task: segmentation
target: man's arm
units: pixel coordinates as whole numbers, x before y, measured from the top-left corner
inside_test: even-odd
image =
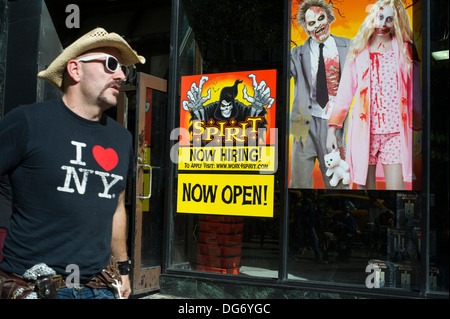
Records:
[[[111,251],[113,256],[119,261],[124,261],[128,260],[126,241],[127,217],[124,202],[124,196],[125,190],[120,195],[118,201],[117,208],[113,218],[113,224],[111,246]],[[130,283],[128,275],[122,275],[122,284],[120,288],[122,297],[126,299],[131,294],[131,290]]]

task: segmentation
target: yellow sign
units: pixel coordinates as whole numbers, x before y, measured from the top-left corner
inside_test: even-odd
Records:
[[[179,174],[178,176],[177,203],[177,212],[182,213],[228,215],[258,217],[273,217],[274,197],[274,175],[252,175],[230,174]]]
[[[240,72],[211,74],[202,74],[182,77],[181,82],[180,118],[181,138],[178,145],[178,168],[177,213],[262,217],[273,217],[274,201],[274,176],[277,166],[276,94],[277,70],[256,70]]]
[[[202,147],[194,147],[180,147],[179,152],[179,170],[188,170],[193,171],[212,170],[216,171],[220,170],[235,171],[274,172],[276,168],[275,154],[276,150],[275,146],[256,146]]]

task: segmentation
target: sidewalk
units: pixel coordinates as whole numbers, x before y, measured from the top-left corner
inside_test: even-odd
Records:
[[[139,298],[140,299],[187,299],[182,297],[170,295],[165,294],[161,294],[158,290],[157,292],[154,292]]]

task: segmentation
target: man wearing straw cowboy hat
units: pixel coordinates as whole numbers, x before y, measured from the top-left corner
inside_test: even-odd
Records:
[[[145,63],[145,59],[137,54],[121,36],[97,27],[71,44],[43,71],[37,75],[63,91],[61,100],[44,102],[15,108],[0,121],[0,176],[9,175],[13,196],[13,211],[3,250],[3,260],[0,264],[0,298],[128,298],[131,292],[128,274],[130,268],[126,247],[126,213],[124,203],[124,193],[127,178],[133,176],[133,155],[131,134],[119,124],[104,114],[104,111],[116,105],[121,83],[127,77],[127,67],[136,63]]]

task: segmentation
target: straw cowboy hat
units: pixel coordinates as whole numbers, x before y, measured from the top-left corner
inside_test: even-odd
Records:
[[[38,77],[50,83],[62,91],[63,89],[63,76],[67,63],[71,60],[76,58],[86,52],[97,48],[106,47],[113,47],[119,50],[124,65],[129,66],[138,63],[145,64],[145,57],[137,55],[137,54],[122,37],[115,33],[109,33],[102,28],[96,28],[81,37],[63,50],[63,52],[49,65],[47,69],[39,72]]]

